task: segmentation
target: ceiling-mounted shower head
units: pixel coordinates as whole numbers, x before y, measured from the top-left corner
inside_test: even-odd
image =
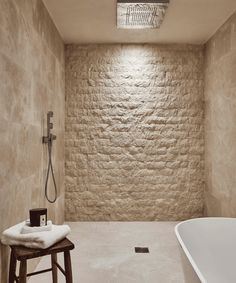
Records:
[[[131,29],[152,28],[159,28],[163,21],[167,8],[168,8],[169,0],[117,0],[117,28]]]

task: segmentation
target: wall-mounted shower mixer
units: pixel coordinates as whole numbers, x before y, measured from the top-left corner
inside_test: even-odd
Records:
[[[51,203],[54,203],[57,199],[57,188],[54,173],[52,162],[52,149],[53,141],[56,140],[56,136],[51,133],[51,131],[53,128],[53,123],[50,121],[53,116],[53,112],[51,111],[50,110],[47,114],[47,136],[43,136],[42,140],[43,144],[47,144],[48,146],[48,165],[46,177],[45,186],[45,196],[47,200]],[[49,198],[48,193],[48,182],[50,170],[51,170],[52,178],[54,186],[55,194],[54,198],[52,199]]]
[[[47,136],[43,136],[43,143],[48,143],[54,141],[52,140],[56,140],[56,136],[52,134],[51,135],[51,131],[53,128],[53,122],[52,124],[50,120],[53,116],[53,112],[51,111],[50,110],[47,114]]]

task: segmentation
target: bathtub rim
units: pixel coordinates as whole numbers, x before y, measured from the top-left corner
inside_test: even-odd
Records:
[[[219,219],[223,220],[223,219],[227,220],[232,219],[236,219],[236,218],[230,217],[198,217],[200,218],[187,219],[189,220],[182,221],[175,226],[175,233],[180,245],[188,259],[197,275],[202,283],[207,283],[207,282],[194,260],[183,241],[178,230],[179,230],[179,227],[185,223],[190,222],[192,222],[204,220],[215,220]]]

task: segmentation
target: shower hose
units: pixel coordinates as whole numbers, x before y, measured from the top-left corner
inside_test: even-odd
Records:
[[[52,162],[52,136],[51,136],[48,142],[48,165],[46,177],[45,188],[45,196],[49,203],[55,203],[57,199],[57,188],[54,173]],[[51,171],[52,177],[55,193],[55,195],[53,199],[50,199],[48,195],[48,184],[50,169]]]

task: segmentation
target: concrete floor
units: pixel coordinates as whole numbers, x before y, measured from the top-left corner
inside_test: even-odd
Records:
[[[74,243],[76,248],[72,253],[73,277],[74,283],[173,283],[190,283],[185,280],[181,260],[181,256],[178,243],[174,233],[175,222],[69,222],[72,232],[69,237]],[[31,283],[47,283],[51,282],[51,274],[49,273],[32,277],[29,281]],[[150,254],[136,254],[134,251],[134,246],[149,247]],[[50,267],[50,258],[44,257],[38,265],[37,270]],[[64,278],[60,274],[59,279],[59,283],[65,282]],[[62,263],[62,258],[59,258],[59,262]]]

